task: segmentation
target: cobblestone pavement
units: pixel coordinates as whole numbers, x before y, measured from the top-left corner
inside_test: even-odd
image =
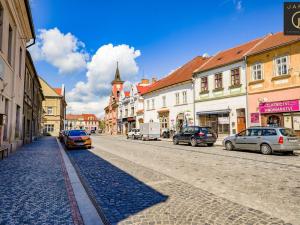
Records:
[[[157,142],[149,142],[129,141],[122,138],[102,137],[93,137],[94,147],[91,151],[70,151],[69,155],[78,167],[81,175],[84,179],[96,201],[101,207],[109,222],[116,224],[220,224],[284,224],[288,222],[299,224],[299,174],[299,169],[297,165],[297,160],[293,161],[295,156],[291,156],[292,165],[283,166],[289,162],[284,158],[285,163],[277,160],[276,164],[272,164],[272,160],[262,157],[262,155],[242,152],[221,152],[220,148],[200,148],[195,151],[208,151],[209,153],[192,152],[196,149],[188,146],[174,146],[169,143]],[[276,189],[283,186],[282,193]],[[194,150],[191,152],[182,150],[188,149]]]
[[[72,195],[73,193],[65,173],[65,168],[62,162],[56,139],[52,137],[47,137],[39,140],[31,144],[26,145],[0,162],[0,225],[64,225],[83,224],[76,204]]]

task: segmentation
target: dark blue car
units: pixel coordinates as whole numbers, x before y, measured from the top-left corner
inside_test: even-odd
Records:
[[[176,145],[180,143],[186,143],[190,144],[194,147],[198,145],[199,144],[205,144],[208,146],[213,146],[217,139],[217,135],[216,134],[212,129],[211,127],[190,126],[183,128],[182,131],[181,131],[173,136],[173,143]]]

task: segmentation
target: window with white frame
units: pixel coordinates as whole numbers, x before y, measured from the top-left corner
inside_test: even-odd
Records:
[[[151,109],[150,108],[150,100],[147,100],[147,110]]]
[[[155,109],[155,99],[152,99],[152,109]]]
[[[262,68],[262,64],[261,63],[257,63],[253,65],[252,65],[251,69],[252,73],[252,80],[254,81],[258,80],[262,80],[263,78]]]
[[[186,104],[187,102],[187,91],[183,91],[182,94],[183,100],[183,104]]]
[[[54,124],[45,124],[45,130],[47,133],[52,132],[54,132]]]
[[[53,115],[53,107],[47,107],[47,114],[49,115]]]
[[[287,75],[288,73],[288,56],[280,56],[282,57],[275,58],[275,66],[276,74],[275,74],[276,76]]]
[[[180,104],[179,93],[175,93],[175,102],[176,100],[175,104],[178,105]]]
[[[166,107],[166,96],[162,96],[162,107]]]

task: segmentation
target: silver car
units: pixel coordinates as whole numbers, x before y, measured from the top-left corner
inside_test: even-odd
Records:
[[[271,154],[276,151],[280,152],[293,153],[294,150],[300,150],[300,140],[292,129],[280,127],[251,127],[235,135],[228,137],[223,140],[223,144],[226,150],[236,150],[234,149],[260,151],[264,154]]]

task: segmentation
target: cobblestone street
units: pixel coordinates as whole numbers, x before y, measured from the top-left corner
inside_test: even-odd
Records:
[[[72,188],[70,186],[61,157],[57,143],[55,138],[51,137],[45,137],[31,144],[26,145],[0,162],[0,169],[1,173],[0,180],[0,225],[14,225],[18,224],[27,225],[74,225],[78,225],[82,224],[81,217],[77,208],[76,200],[74,203]]]
[[[122,137],[93,136],[94,148],[89,151],[82,150],[69,152],[69,156],[74,162],[90,192],[110,223],[115,224],[285,224],[289,223],[300,224],[300,173],[299,155],[289,156],[280,155],[266,156],[257,153],[241,152],[231,152],[223,151],[221,147],[203,147],[193,148],[189,146],[174,146],[170,143],[164,142],[146,142],[127,140]]]

